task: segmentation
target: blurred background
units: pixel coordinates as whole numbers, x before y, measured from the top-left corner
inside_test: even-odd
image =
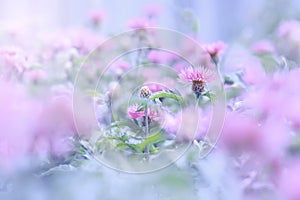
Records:
[[[158,0],[154,3],[161,6],[157,25],[188,33],[197,26],[197,35],[205,41],[222,40],[229,42],[241,37],[250,37],[255,39],[274,29],[278,22],[292,18],[295,19],[299,18],[300,2],[296,0],[276,0],[272,1],[264,0],[255,0],[251,1],[243,0],[229,0],[225,1],[211,0],[187,0],[183,1],[175,0]],[[103,22],[101,31],[106,34],[109,33],[117,33],[126,30],[126,24],[129,19],[139,17],[144,14],[145,8],[148,4],[153,4],[153,1],[147,0],[133,0],[126,2],[115,0],[106,1],[102,0],[77,1],[71,0],[54,0],[50,1],[42,0],[25,0],[21,1],[13,0],[1,0],[0,7],[0,22],[1,26],[19,26],[36,30],[46,30],[65,27],[76,27],[85,26],[89,24],[88,17],[90,12],[94,10],[102,10],[105,18]]]
[[[106,199],[170,199],[247,200],[260,199],[299,200],[300,138],[299,76],[300,50],[300,22],[291,20],[300,20],[300,0],[181,0],[132,0],[128,1],[114,0],[0,0],[0,68],[13,84],[8,87],[5,83],[0,89],[0,167],[0,200],[89,199],[95,200]],[[208,43],[221,40],[224,47],[218,47],[218,43],[214,43],[218,52],[211,52],[214,56],[226,49],[226,53],[220,62],[226,85],[229,118],[223,132],[224,146],[220,145],[214,152],[204,159],[197,158],[199,144],[194,143],[193,148],[173,165],[156,173],[139,175],[124,174],[105,167],[90,156],[82,146],[70,146],[64,142],[66,138],[77,138],[73,120],[72,102],[73,82],[76,72],[84,57],[105,38],[133,28],[146,26],[145,24],[176,30],[196,38],[198,42]],[[23,93],[35,94],[37,98],[33,100]],[[86,124],[87,119],[83,115],[82,124]],[[91,71],[91,77],[96,76],[97,72]],[[286,169],[290,170],[287,177],[284,173]],[[256,41],[260,42],[253,48],[252,46]],[[292,99],[291,105],[285,103]],[[260,133],[264,137],[256,137]],[[30,146],[33,142],[37,146]]]

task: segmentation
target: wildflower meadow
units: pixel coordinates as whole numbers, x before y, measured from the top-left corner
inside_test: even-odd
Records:
[[[110,200],[156,199],[189,200],[300,200],[300,13],[300,4],[297,0],[251,1],[181,1],[177,0],[155,1],[72,1],[0,0],[0,200]]]

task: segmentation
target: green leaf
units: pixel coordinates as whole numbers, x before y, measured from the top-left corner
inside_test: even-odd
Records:
[[[164,141],[164,138],[163,138],[161,133],[156,133],[154,134],[153,134],[147,137],[144,141],[139,144],[138,145],[138,146],[142,151],[147,147],[145,146],[151,145]]]
[[[116,121],[112,123],[111,124],[111,125],[107,127],[107,129],[121,127],[128,126],[128,122],[126,121]]]
[[[127,147],[128,145],[125,143],[119,143],[115,146],[118,148],[123,149]]]
[[[168,90],[169,91],[165,90],[163,91],[157,92],[152,94],[149,99],[152,100],[159,98],[170,98],[178,101],[182,103],[184,102],[184,100],[181,96],[177,95],[172,91]]]
[[[209,92],[208,90],[207,92],[202,95],[203,96],[205,96],[212,100],[212,101],[215,100],[215,95],[214,94]]]

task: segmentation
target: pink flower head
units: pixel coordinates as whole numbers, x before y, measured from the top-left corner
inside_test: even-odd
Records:
[[[112,67],[111,66],[112,71],[118,75],[121,75],[122,73],[123,72],[130,68],[131,66],[131,64],[129,62],[121,60],[119,60],[115,62],[111,65]]]
[[[275,48],[273,44],[269,41],[265,40],[260,40],[262,41],[259,41],[253,44],[252,49],[255,53],[271,53],[275,52]]]
[[[45,80],[47,78],[47,74],[45,70],[41,69],[31,69],[33,70],[29,70],[25,71],[24,76],[24,78],[34,82],[41,80]]]
[[[157,92],[164,90],[167,90],[168,88],[160,84],[150,83],[145,85],[149,88],[152,93]]]
[[[107,15],[102,11],[98,10],[94,10],[89,13],[89,17],[95,25],[97,25],[101,23],[105,17]]]
[[[203,46],[204,50],[208,53],[213,57],[221,54],[227,47],[227,46],[224,42],[220,41],[216,41],[218,42],[208,43],[210,44],[204,44]]]
[[[281,38],[281,37],[285,37],[287,36],[293,32],[299,32],[300,30],[300,22],[295,20],[291,20],[289,21],[283,22],[279,27],[277,31],[277,36]]]
[[[193,68],[192,66],[189,67],[184,69],[180,71],[179,77],[182,82],[186,82],[186,83],[190,82],[194,82],[201,81],[205,83],[214,80],[215,77],[214,76],[213,72],[209,69],[202,66],[197,68]]]
[[[145,117],[145,110],[139,110],[140,106],[141,105],[136,104],[134,105],[129,106],[127,111],[128,115],[129,118],[134,119],[139,119],[143,117]],[[148,108],[148,116],[151,120],[154,119],[158,117],[158,114],[154,109]]]
[[[29,68],[29,61],[28,57],[23,50],[20,49],[16,47],[6,47],[0,49],[0,69],[3,65],[5,71],[3,72],[1,72],[8,76],[11,75],[13,73],[18,74],[22,73],[28,66]]]
[[[170,134],[176,134],[176,133],[180,127],[181,123],[181,117],[180,113],[175,115],[167,112],[165,112],[162,116],[160,122],[161,125],[166,132]]]
[[[141,29],[153,26],[155,25],[154,21],[143,18],[133,18],[135,19],[131,19],[128,23],[128,27],[132,29]]]

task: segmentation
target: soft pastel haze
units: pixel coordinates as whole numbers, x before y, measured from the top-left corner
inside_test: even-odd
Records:
[[[82,1],[60,0],[0,0],[0,200],[20,199],[27,200],[70,199],[74,200],[127,199],[249,200],[255,199],[300,200],[300,1],[294,0],[239,0],[220,1],[190,0],[157,0],[110,1],[98,0]],[[147,27],[158,27],[171,34],[156,39],[161,30]],[[173,50],[165,48],[170,39]],[[176,34],[188,39],[182,42]],[[131,49],[134,45],[144,47],[139,49]],[[124,38],[115,36],[125,32]],[[223,96],[227,101],[219,101]]]

